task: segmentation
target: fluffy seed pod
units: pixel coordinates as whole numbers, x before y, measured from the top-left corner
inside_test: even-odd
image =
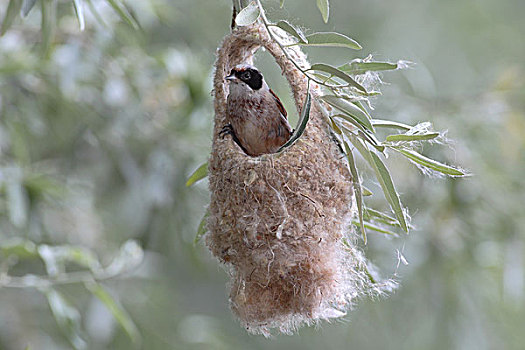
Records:
[[[207,226],[206,243],[213,255],[226,265],[231,275],[230,305],[232,310],[249,332],[269,335],[272,328],[288,334],[299,326],[343,315],[357,296],[378,290],[367,275],[364,257],[356,246],[356,238],[350,225],[355,209],[352,180],[345,157],[331,137],[327,122],[315,97],[319,93],[313,86],[310,91],[313,101],[308,126],[300,139],[282,153],[255,157],[248,156],[228,137],[223,139],[217,135],[226,123],[226,107],[228,91],[224,78],[235,65],[242,63],[252,63],[254,53],[261,47],[265,47],[279,65],[291,88],[298,111],[302,108],[307,94],[307,79],[285,56],[263,26],[255,24],[247,27],[239,27],[226,37],[218,51],[214,78],[215,120],[212,151],[209,161],[209,182],[211,197]],[[288,52],[301,67],[309,67],[305,54],[296,46]],[[276,33],[282,41],[291,40],[283,32]]]

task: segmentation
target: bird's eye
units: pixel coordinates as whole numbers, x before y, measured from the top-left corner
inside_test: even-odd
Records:
[[[249,71],[245,71],[247,72],[243,73],[242,78],[243,76],[243,80],[249,80],[251,77],[251,73]]]

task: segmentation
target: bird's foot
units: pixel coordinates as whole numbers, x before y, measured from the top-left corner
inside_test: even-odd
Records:
[[[221,130],[219,133],[219,137],[223,138],[227,135],[234,135],[234,131],[232,125],[230,124],[226,124]]]

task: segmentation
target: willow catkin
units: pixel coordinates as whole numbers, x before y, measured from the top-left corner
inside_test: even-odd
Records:
[[[352,180],[345,158],[330,136],[326,121],[317,102],[312,104],[308,126],[300,139],[281,154],[249,157],[228,137],[222,138],[217,135],[226,123],[226,108],[228,89],[223,77],[238,63],[252,63],[254,53],[261,47],[265,47],[280,67],[292,90],[297,109],[301,109],[306,97],[307,82],[305,77],[286,57],[261,24],[255,24],[247,27],[239,27],[226,37],[218,50],[214,76],[215,120],[212,150],[209,161],[209,183],[211,198],[207,228],[206,243],[214,256],[227,266],[231,276],[230,305],[232,310],[249,332],[269,335],[272,328],[288,334],[303,324],[310,324],[319,320],[342,316],[357,296],[368,292],[372,287],[364,271],[365,260],[355,245],[355,234],[351,232],[350,222],[355,213]],[[309,67],[305,56],[298,47],[287,51],[301,67]],[[277,33],[282,41],[291,40],[283,32]],[[317,88],[311,88],[312,97],[317,95]]]

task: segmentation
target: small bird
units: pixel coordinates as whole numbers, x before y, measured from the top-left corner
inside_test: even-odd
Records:
[[[277,152],[289,139],[293,132],[287,120],[287,113],[277,95],[269,88],[260,72],[253,66],[246,64],[241,64],[234,67],[230,73],[225,79],[229,82],[229,94],[227,100],[227,125],[223,127],[219,135],[223,137],[228,134],[232,136],[232,138],[247,155],[254,156]]]

